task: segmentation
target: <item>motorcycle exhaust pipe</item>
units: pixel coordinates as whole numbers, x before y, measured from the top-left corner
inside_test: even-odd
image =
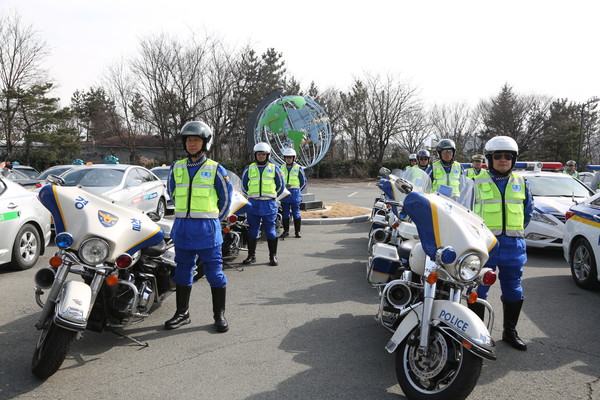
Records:
[[[412,298],[412,294],[409,286],[405,282],[399,281],[394,282],[390,282],[385,288],[383,294],[386,299],[388,303],[396,308],[403,308],[409,304],[410,304]]]
[[[373,242],[376,243],[382,243],[387,242],[388,239],[389,241],[389,233],[387,232],[383,229],[379,228],[380,229],[375,229],[372,233]]]
[[[55,270],[49,267],[43,267],[37,271],[34,277],[34,281],[37,287],[43,289],[47,289],[51,288],[55,279],[56,274]]]

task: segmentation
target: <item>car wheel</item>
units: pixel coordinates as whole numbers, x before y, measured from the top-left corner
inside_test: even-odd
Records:
[[[156,211],[156,213],[162,218],[160,219],[164,218],[166,211],[166,204],[165,199],[161,197],[159,200]]]
[[[600,288],[600,283],[597,277],[597,267],[593,251],[589,243],[586,239],[580,238],[573,245],[571,249],[571,261],[570,263],[572,276],[577,286],[586,289],[596,289]]]
[[[34,266],[38,259],[41,252],[41,245],[40,236],[36,228],[30,224],[25,224],[17,233],[13,246],[12,253],[11,268],[15,270],[25,270]]]

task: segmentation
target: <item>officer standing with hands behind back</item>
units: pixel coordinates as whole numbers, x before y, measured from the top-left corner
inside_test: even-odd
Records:
[[[171,167],[168,184],[168,191],[175,204],[175,220],[170,234],[175,246],[175,261],[177,265],[174,278],[176,285],[176,314],[164,324],[166,329],[174,329],[191,322],[189,311],[189,302],[193,280],[193,271],[197,256],[203,264],[206,278],[211,288],[213,308],[214,324],[218,333],[226,332],[229,327],[224,315],[225,311],[227,279],[223,272],[221,250],[222,238],[220,220],[226,216],[230,207],[233,190],[225,169],[216,162],[206,157],[206,152],[210,150],[212,131],[204,122],[193,121],[185,124],[181,130],[180,134],[187,157],[178,161]]]
[[[293,148],[285,148],[282,154],[286,163],[281,166],[282,173],[286,187],[291,193],[281,200],[283,231],[280,237],[283,238],[289,236],[290,214],[290,209],[293,216],[295,233],[295,238],[301,238],[301,223],[300,204],[302,200],[302,190],[306,188],[307,180],[303,168],[295,162],[296,152]]]
[[[271,150],[270,144],[263,142],[258,142],[253,149],[255,162],[246,167],[242,175],[242,188],[252,206],[251,210],[247,213],[248,229],[248,256],[242,264],[251,264],[256,262],[255,254],[261,222],[267,238],[270,266],[278,266],[277,252],[278,237],[275,228],[278,209],[277,198],[285,189],[282,173],[279,167],[269,161]]]
[[[487,159],[488,170],[482,172],[474,177],[475,189],[474,212],[483,218],[486,225],[497,238],[499,246],[491,252],[486,266],[499,271],[498,275],[502,294],[501,298],[503,306],[503,329],[502,340],[519,350],[526,350],[527,346],[517,333],[516,327],[524,300],[522,284],[523,265],[527,262],[526,246],[524,238],[524,230],[531,218],[533,211],[533,199],[527,183],[523,177],[513,172],[519,150],[516,142],[508,136],[498,136],[489,140],[485,146],[485,155]],[[468,305],[483,321],[484,309],[483,304],[476,303]],[[478,291],[479,298],[486,299],[490,286],[479,286]]]

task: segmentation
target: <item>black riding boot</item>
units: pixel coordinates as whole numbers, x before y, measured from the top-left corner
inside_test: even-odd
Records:
[[[269,255],[270,265],[272,266],[276,266],[278,265],[277,254],[277,246],[278,240],[276,239],[269,239],[267,240],[269,251]]]
[[[176,329],[182,325],[189,324],[191,321],[189,314],[189,302],[192,286],[184,286],[176,285],[176,313],[172,318],[165,322],[165,329]]]
[[[299,219],[294,218],[295,237],[297,238],[301,238],[301,231],[300,233],[301,227],[301,221],[300,217]]]
[[[281,235],[280,236],[282,239],[288,236],[289,236],[289,218],[287,219],[282,219],[283,229],[283,231]]]
[[[243,264],[251,264],[256,262],[255,254],[257,243],[257,239],[253,238],[248,238],[248,256],[243,262]]]
[[[503,331],[502,340],[510,344],[516,349],[524,351],[528,349],[523,340],[517,335],[516,327],[519,317],[523,302],[523,300],[516,302],[508,302],[502,299],[504,321],[503,325],[504,329]]]
[[[485,307],[483,304],[479,303],[471,303],[473,304],[468,303],[468,308],[474,312],[483,322],[484,320],[485,311]]]
[[[228,323],[224,315],[225,311],[226,295],[226,287],[211,287],[212,298],[213,304],[213,314],[215,322],[214,325],[219,333],[227,332],[229,328]]]

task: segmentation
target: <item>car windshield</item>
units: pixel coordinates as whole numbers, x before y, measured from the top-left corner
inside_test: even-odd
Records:
[[[528,181],[533,196],[571,197],[589,197],[591,194],[587,188],[579,182],[572,178],[560,175],[554,176],[527,176],[524,178]]]
[[[80,185],[84,187],[115,187],[121,183],[124,174],[124,170],[118,170],[106,168],[83,168],[81,169],[76,169],[68,172],[62,176],[65,182],[65,186],[73,186]]]
[[[66,166],[64,167],[52,167],[44,171],[35,178],[38,180],[44,180],[51,174],[59,176],[60,175],[66,171],[67,171],[73,168],[72,166]]]
[[[150,171],[155,174],[159,179],[163,180],[167,180],[169,175],[170,168],[157,168]]]
[[[39,173],[38,171],[32,168],[13,168],[26,175],[27,177],[31,179],[35,179],[35,178]]]

